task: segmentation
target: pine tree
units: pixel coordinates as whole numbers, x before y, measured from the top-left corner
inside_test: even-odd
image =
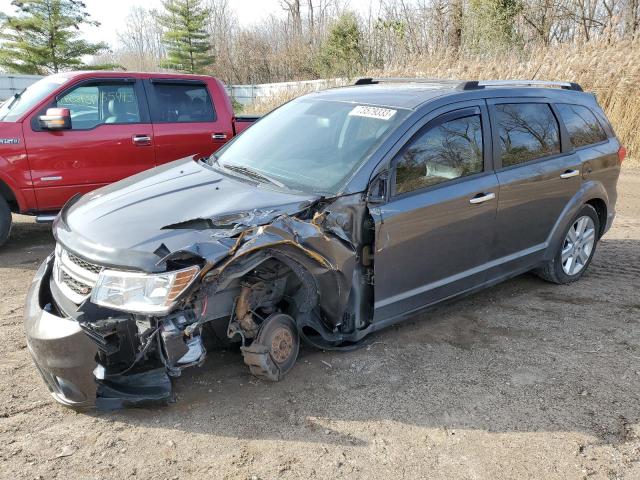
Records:
[[[359,26],[357,17],[351,12],[346,12],[339,17],[330,28],[327,38],[322,47],[318,57],[319,69],[322,75],[327,76],[351,76],[361,69],[363,60],[362,43],[362,33]]]
[[[167,58],[160,64],[164,67],[190,73],[201,73],[214,62],[214,57],[211,53],[211,46],[206,29],[206,24],[209,13],[202,5],[200,0],[164,0],[163,5],[165,12],[158,17],[159,22],[165,28],[164,41],[167,52]]]
[[[9,71],[26,74],[37,74],[44,75],[61,71],[86,68],[82,56],[98,54],[109,47],[104,43],[91,43],[80,38],[79,29],[82,24],[96,26],[100,23],[91,20],[84,2],[76,0],[13,0],[12,5],[18,8],[17,15],[0,14],[0,40],[2,41],[0,51],[0,66]]]
[[[523,0],[470,0],[466,26],[466,42],[472,51],[481,52],[497,51],[514,48],[520,46],[521,42],[516,29],[516,20],[523,7]]]

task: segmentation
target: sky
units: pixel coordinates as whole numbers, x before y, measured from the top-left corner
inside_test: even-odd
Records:
[[[84,0],[91,17],[101,23],[100,27],[96,28],[83,27],[82,32],[85,39],[92,41],[105,41],[113,47],[117,46],[117,31],[122,28],[124,19],[132,6],[141,6],[147,8],[161,8],[161,0]],[[283,14],[279,0],[231,0],[230,4],[242,25],[249,25],[258,23],[271,13]],[[11,0],[0,0],[0,12],[12,14]],[[368,0],[350,0],[349,4],[353,9],[364,8],[368,5]]]

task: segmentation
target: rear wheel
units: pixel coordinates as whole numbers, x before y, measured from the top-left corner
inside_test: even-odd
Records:
[[[565,233],[565,237],[553,259],[535,272],[542,278],[553,283],[564,284],[578,280],[584,273],[590,264],[596,249],[600,227],[599,217],[595,209],[590,205],[584,205],[573,220]]]
[[[2,197],[0,197],[0,247],[6,242],[9,237],[12,225],[12,217],[10,208],[6,200]]]

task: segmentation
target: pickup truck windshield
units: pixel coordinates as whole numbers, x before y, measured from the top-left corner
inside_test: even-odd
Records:
[[[351,176],[408,114],[408,110],[310,98],[303,98],[285,104],[258,122],[216,154],[218,164],[231,170],[251,172],[276,181],[291,189],[324,194],[336,194]]]
[[[22,92],[11,97],[0,106],[0,121],[11,122],[19,120],[23,114],[32,108],[69,79],[63,76],[50,76],[42,79],[29,86]]]

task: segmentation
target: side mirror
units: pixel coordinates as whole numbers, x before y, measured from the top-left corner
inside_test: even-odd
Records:
[[[46,114],[39,117],[40,126],[44,129],[51,130],[60,130],[71,129],[71,119],[70,110],[67,108],[50,108],[46,110]]]
[[[366,199],[367,203],[372,204],[383,204],[386,200],[388,172],[384,172],[379,175],[370,183]]]

